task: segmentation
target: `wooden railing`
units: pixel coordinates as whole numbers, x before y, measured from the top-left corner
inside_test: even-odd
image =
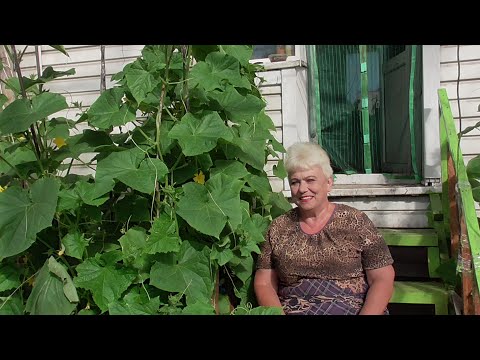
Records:
[[[471,187],[467,175],[459,140],[453,118],[446,89],[438,89],[438,95],[441,114],[440,121],[441,148],[442,154],[442,181],[443,187],[442,196],[444,203],[444,210],[446,229],[450,234],[450,256],[457,260],[457,269],[461,275],[461,283],[458,290],[463,300],[462,315],[480,315],[480,300],[479,296],[480,278],[480,231]]]

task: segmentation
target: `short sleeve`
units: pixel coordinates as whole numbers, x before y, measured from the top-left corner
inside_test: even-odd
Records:
[[[362,242],[362,264],[364,269],[368,270],[380,268],[393,264],[393,259],[386,243],[383,237],[372,222],[364,212],[362,218],[364,224],[363,224],[361,232]]]
[[[266,235],[266,239],[260,246],[261,253],[260,254],[257,259],[256,268],[257,269],[272,269],[273,267],[272,257],[271,234],[271,229],[269,229]]]

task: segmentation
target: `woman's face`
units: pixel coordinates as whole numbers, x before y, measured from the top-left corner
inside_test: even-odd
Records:
[[[317,166],[309,170],[301,170],[295,171],[289,175],[289,179],[293,200],[298,207],[303,210],[310,210],[318,208],[322,208],[328,204],[328,196],[333,184],[332,178],[326,178],[326,177],[320,167]]]

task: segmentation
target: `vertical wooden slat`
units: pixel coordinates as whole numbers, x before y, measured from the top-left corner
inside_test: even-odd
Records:
[[[463,315],[473,315],[475,312],[473,304],[473,281],[471,261],[471,255],[466,226],[465,221],[463,214],[460,217],[461,237],[460,246],[462,277],[462,287],[463,309]]]
[[[451,256],[456,258],[458,252],[460,233],[459,235],[460,227],[458,216],[458,207],[456,197],[456,184],[457,182],[453,160],[449,151],[448,153],[448,196],[449,200],[450,228],[451,250]]]

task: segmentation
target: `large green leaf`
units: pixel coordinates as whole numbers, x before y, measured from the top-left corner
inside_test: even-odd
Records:
[[[123,254],[125,259],[131,258],[132,261],[143,254],[146,243],[146,232],[144,228],[138,227],[133,227],[126,232],[119,240],[119,242],[121,245]]]
[[[76,289],[70,276],[64,266],[59,263],[51,256],[48,260],[48,268],[50,272],[54,274],[60,278],[63,284],[63,290],[64,294],[70,302],[79,302],[79,298]]]
[[[176,231],[176,219],[171,219],[169,215],[162,213],[159,218],[155,218],[151,229],[151,233],[147,239],[146,246],[146,252],[150,254],[173,252],[178,252],[180,249],[181,240]]]
[[[122,151],[123,152],[112,153],[105,158],[99,161],[97,165],[96,180],[96,190],[95,194],[97,197],[106,193],[113,187],[114,179],[117,179],[128,186],[141,192],[149,194],[154,192],[155,186],[155,181],[163,181],[164,176],[168,173],[167,167],[161,160],[154,158],[145,158],[145,154],[138,148]]]
[[[122,301],[113,303],[109,306],[109,315],[156,315],[160,305],[160,301],[159,297],[155,297],[151,299],[146,298],[146,299],[139,294],[134,292],[135,291],[130,291],[123,299]]]
[[[59,51],[65,55],[69,57],[69,56],[63,45],[48,45],[51,47]]]
[[[119,88],[113,88],[105,91],[100,96],[91,106],[87,113],[88,114],[89,124],[102,129],[107,129],[113,126],[123,125],[136,119],[136,115],[133,109],[122,102],[122,99],[124,95],[124,91]]]
[[[224,174],[220,173],[212,177],[203,185],[190,182],[183,185],[184,193],[177,206],[177,214],[186,220],[192,227],[205,234],[214,236],[218,238],[225,225],[228,221],[233,231],[241,223],[242,217],[240,203],[240,191],[244,182]]]
[[[68,108],[65,97],[59,94],[46,92],[34,97],[30,106],[30,100],[24,99],[17,99],[6,107],[0,114],[0,134],[5,134],[21,132],[26,130],[37,121],[64,109]]]
[[[202,302],[198,301],[188,305],[182,309],[182,315],[215,315],[216,313],[212,303],[210,300],[205,300]]]
[[[257,127],[255,123],[249,124],[244,122],[240,124],[238,130],[232,130],[233,135],[230,143],[234,145],[226,144],[224,148],[225,153],[228,158],[237,158],[249,164],[255,168],[262,171],[265,165],[266,160],[266,156],[265,152],[266,148],[266,142],[265,138],[268,131]]]
[[[208,54],[204,62],[198,62],[192,69],[190,73],[191,79],[188,85],[192,88],[198,86],[202,87],[205,91],[211,91],[217,89],[223,89],[226,83],[227,82],[234,86],[249,89],[251,88],[250,83],[246,77],[242,77],[240,73],[239,61],[235,57],[220,53],[221,52],[213,52]]]
[[[266,103],[262,100],[255,96],[248,94],[245,96],[241,95],[233,86],[228,86],[224,92],[216,90],[208,93],[208,97],[209,97],[217,101],[221,107],[225,110],[230,120],[234,122],[245,121],[250,121],[255,116],[265,107]]]
[[[8,99],[4,94],[0,94],[0,113],[3,109],[3,105],[8,101]]]
[[[65,235],[61,240],[62,243],[65,247],[65,251],[66,255],[82,260],[85,250],[88,245],[88,240],[84,239],[84,234],[74,231],[76,232],[71,232]]]
[[[112,146],[113,142],[110,136],[105,131],[97,131],[86,129],[82,134],[74,135],[66,139],[67,146],[63,146],[60,150],[54,152],[52,156],[55,160],[60,161],[70,157],[73,158],[77,158],[84,153],[99,152],[102,147],[108,146]]]
[[[96,187],[94,183],[91,183],[84,180],[80,180],[75,183],[75,187],[74,189],[76,193],[83,202],[88,205],[94,206],[98,206],[102,204],[109,199],[109,195],[105,194],[102,196],[98,197],[96,193]]]
[[[15,166],[24,163],[28,163],[36,160],[35,153],[31,149],[27,147],[27,143],[23,143],[17,146],[14,145],[10,148],[6,148],[3,152],[3,154],[1,150],[0,153],[6,161],[0,160],[0,173],[13,174],[13,170],[10,165]],[[0,149],[3,147],[0,145]],[[7,162],[10,164],[8,165]]]
[[[216,145],[219,138],[222,138],[228,141],[232,140],[232,135],[225,123],[216,112],[208,112],[200,119],[188,112],[182,119],[181,122],[175,125],[170,131],[168,135],[169,138],[178,139],[183,152],[187,156],[195,156],[212,150]]]
[[[157,85],[158,83],[155,79],[152,74],[147,71],[143,70],[135,69],[129,69],[125,74],[128,86],[133,96],[139,105],[145,98],[147,94],[153,90]]]
[[[0,258],[15,255],[27,249],[35,241],[37,232],[51,226],[57,203],[58,196],[58,192],[60,185],[58,181],[50,178],[43,178],[35,182],[31,187],[30,191],[24,190],[16,186],[8,187],[6,191],[0,193]]]
[[[116,218],[118,222],[128,222],[126,221],[136,222],[149,221],[151,216],[150,211],[152,205],[150,200],[145,197],[137,195],[136,192],[132,194],[128,194],[116,204]]]
[[[220,45],[221,49],[225,51],[228,55],[235,57],[243,66],[247,66],[249,64],[249,60],[252,58],[253,52],[253,46],[251,45]]]
[[[480,178],[480,155],[477,155],[477,156],[471,159],[468,163],[466,168],[468,175],[473,177],[476,178]]]
[[[76,286],[86,289],[91,290],[93,294],[93,298],[95,302],[103,312],[107,311],[110,304],[120,298],[122,294],[132,283],[136,276],[135,271],[131,269],[116,268],[114,264],[103,266],[100,261],[98,253],[95,258],[90,258],[77,266],[77,277],[73,279]]]
[[[205,247],[200,251],[196,250],[188,241],[183,241],[181,251],[176,257],[175,254],[173,264],[170,260],[156,262],[152,267],[150,274],[150,284],[163,290],[173,292],[186,293],[187,304],[192,304],[196,302],[204,302],[210,300],[213,292],[213,281],[210,268],[209,253],[209,249]]]
[[[48,66],[43,72],[41,77],[40,77],[36,79],[32,79],[25,77],[23,77],[24,88],[27,89],[36,84],[42,84],[53,80],[57,78],[70,75],[74,75],[75,74],[75,70],[76,69],[72,68],[66,71],[62,71],[60,72],[56,71],[50,66]]]
[[[71,278],[63,267],[63,266],[56,262],[54,258],[50,257],[45,263],[37,276],[31,293],[27,301],[25,310],[33,315],[70,315],[76,307],[75,302],[78,302],[78,298],[75,288],[71,282]],[[59,274],[63,277],[61,278],[57,275]]]
[[[232,268],[235,273],[235,274],[242,282],[246,283],[247,280],[251,277],[254,270],[254,261],[250,253],[248,256],[244,257],[238,257],[233,260],[235,261],[230,261],[231,265]]]
[[[211,176],[215,175],[219,173],[223,173],[238,179],[241,179],[250,174],[246,169],[244,163],[234,160],[216,160],[215,163],[215,167],[211,169]]]
[[[19,292],[16,293],[12,295],[14,296],[4,297],[0,297],[0,315],[22,315],[24,312],[24,304]]]
[[[222,248],[218,246],[217,247],[216,243],[212,250],[211,255],[211,259],[213,260],[217,260],[218,264],[218,265],[222,266],[229,262],[234,256],[233,251],[229,248]]]
[[[66,140],[69,136],[69,130],[74,127],[74,121],[70,120],[63,117],[51,118],[46,124],[44,129],[44,123],[40,127],[45,133],[46,139],[53,139],[57,137],[60,137]]]
[[[21,273],[12,266],[6,264],[0,266],[0,292],[16,288],[21,285],[20,278]]]

